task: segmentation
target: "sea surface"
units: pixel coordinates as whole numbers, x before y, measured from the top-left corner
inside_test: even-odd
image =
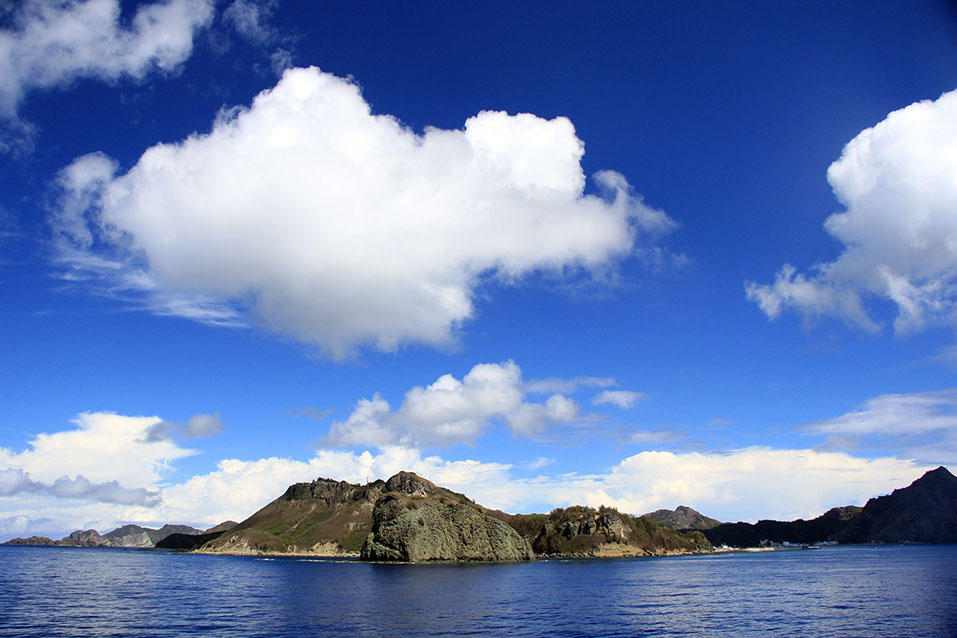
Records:
[[[295,636],[698,636],[957,637],[957,545],[910,545],[837,547],[808,551],[748,553],[643,559],[546,561],[524,564],[462,565],[384,565],[346,561],[192,555],[140,550],[0,546],[0,636],[6,637]]]

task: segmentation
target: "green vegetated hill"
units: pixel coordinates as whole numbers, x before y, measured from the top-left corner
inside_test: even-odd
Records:
[[[869,499],[863,508],[854,506],[834,508],[812,520],[781,521],[763,520],[755,524],[741,523],[725,523],[703,532],[714,545],[724,544],[735,547],[754,547],[764,541],[798,543],[802,544],[829,541],[844,543],[901,542],[957,543],[957,479],[943,466],[926,473],[907,487],[895,490],[892,494]]]
[[[555,510],[548,514],[512,515],[482,507],[464,495],[436,485],[410,472],[401,472],[388,480],[359,485],[325,479],[290,486],[286,493],[227,532],[204,543],[198,551],[209,553],[306,553],[332,555],[360,552],[362,559],[411,561],[450,560],[529,560],[536,554],[551,556],[641,556],[710,551],[707,539],[698,532],[683,534],[662,527],[650,519],[631,516],[606,508],[575,507]]]
[[[206,543],[215,539],[238,525],[235,521],[228,520],[208,529],[201,533],[172,533],[156,543],[156,548],[162,549],[181,550],[196,550]]]
[[[535,552],[544,556],[603,557],[628,556],[653,556],[709,552],[712,548],[706,538],[698,531],[683,533],[668,529],[648,518],[632,516],[607,507],[594,508],[582,506],[553,509],[549,514],[511,515],[508,520],[510,525],[529,539]]]

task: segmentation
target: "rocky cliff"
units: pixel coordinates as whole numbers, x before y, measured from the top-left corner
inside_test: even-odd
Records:
[[[372,528],[361,549],[362,560],[419,562],[436,561],[526,561],[535,558],[529,542],[507,524],[487,514],[485,510],[461,495],[439,487],[411,473],[402,472],[387,480],[383,496],[374,505]]]

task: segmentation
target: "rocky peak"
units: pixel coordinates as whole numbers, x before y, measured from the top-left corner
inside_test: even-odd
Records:
[[[911,484],[908,488],[902,488],[894,492],[916,487],[927,489],[937,488],[952,489],[957,485],[957,478],[942,465],[937,468],[927,472],[922,476]]]
[[[645,515],[646,516],[657,523],[671,529],[677,530],[684,529],[709,529],[717,526],[721,522],[701,514],[692,508],[684,505],[679,505],[674,511],[665,509],[660,509]]]
[[[309,483],[298,483],[290,486],[282,498],[288,501],[305,500],[319,500],[330,506],[370,498],[375,498],[383,485],[382,481],[378,480],[363,486],[352,484],[345,481],[338,481],[331,479],[319,478]]]
[[[436,490],[436,486],[428,480],[424,479],[413,473],[402,471],[388,479],[385,485],[385,491],[390,492],[399,492],[407,495],[420,496],[424,497],[433,494]]]

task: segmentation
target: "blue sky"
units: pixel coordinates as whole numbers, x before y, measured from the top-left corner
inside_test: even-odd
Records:
[[[573,503],[610,504],[635,514],[685,503],[722,520],[807,517],[905,485],[930,468],[957,461],[955,312],[957,252],[957,14],[947,2],[823,3],[301,3],[194,0],[136,3],[31,1],[0,9],[0,388],[0,537],[166,522],[206,525],[245,518],[294,482],[322,476],[362,482],[408,468],[506,511],[541,511]]]

